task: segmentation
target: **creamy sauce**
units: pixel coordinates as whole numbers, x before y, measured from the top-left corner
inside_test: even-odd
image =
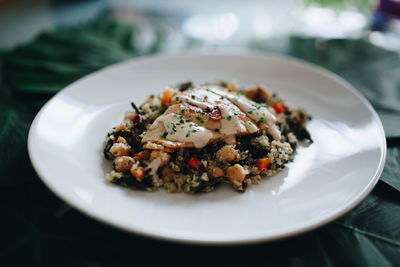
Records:
[[[200,148],[205,146],[213,136],[212,132],[206,128],[197,124],[190,120],[184,118],[180,115],[175,113],[168,113],[170,114],[163,115],[157,118],[156,120],[149,129],[150,135],[146,134],[141,142],[152,141],[159,139],[164,139],[167,141],[192,142],[195,148]],[[167,144],[169,142],[164,142]]]
[[[213,91],[214,87],[206,87],[188,91],[183,93],[182,98],[179,96],[178,102],[186,102],[199,107],[204,108],[208,108],[212,111],[217,106],[221,112],[222,117],[221,124],[220,132],[225,135],[236,135],[239,133],[246,133],[247,130],[251,133],[255,133],[259,130],[254,124],[244,123],[243,122],[238,115],[245,116],[242,112],[237,106],[233,105],[231,101],[224,96],[219,94],[217,94]]]
[[[249,134],[258,132],[262,129],[267,128],[268,132],[273,136],[275,140],[279,140],[281,135],[276,125],[276,117],[263,105],[252,101],[243,96],[228,92],[218,86],[208,86],[177,93],[173,98],[173,102],[166,112],[155,120],[142,140],[143,143],[151,144],[158,143],[170,148],[181,147],[194,147],[199,148],[203,147],[212,141],[221,138],[230,144],[234,144],[238,134]],[[209,118],[210,112],[214,110],[221,114],[216,118]]]
[[[244,96],[230,93],[214,87],[212,91],[219,95],[226,97],[228,99],[249,117],[256,122],[260,123],[260,126],[268,127],[267,131],[273,136],[275,140],[281,140],[281,134],[276,125],[276,117],[263,105],[250,100]]]
[[[187,119],[184,119],[177,114],[171,113],[162,118],[162,120],[167,133],[166,139],[173,141],[179,141],[192,142],[196,148],[204,147],[213,136],[212,132],[204,127],[199,125],[192,121],[188,121]]]

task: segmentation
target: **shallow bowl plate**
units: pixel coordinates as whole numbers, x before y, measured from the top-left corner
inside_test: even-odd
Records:
[[[108,67],[85,77],[65,88],[52,98],[39,112],[30,129],[28,141],[29,155],[36,171],[47,186],[69,204],[86,214],[103,222],[131,232],[174,241],[208,244],[230,244],[247,243],[277,239],[301,233],[323,225],[346,213],[366,197],[378,180],[383,168],[386,152],[385,135],[379,118],[369,103],[345,81],[326,70],[292,59],[273,55],[242,53],[238,54],[188,54],[145,57],[131,60]],[[167,86],[190,80],[198,84],[207,82],[236,79],[241,85],[264,84],[294,106],[306,108],[313,117],[308,127],[315,142],[308,146],[300,146],[293,162],[277,175],[263,180],[260,185],[251,185],[245,193],[239,193],[224,185],[219,187],[215,192],[195,195],[183,194],[170,194],[163,190],[151,193],[126,189],[105,182],[105,173],[110,171],[111,164],[103,159],[103,149],[106,133],[121,122],[125,112],[132,110],[129,102],[133,101],[138,105],[151,94],[158,94]]]

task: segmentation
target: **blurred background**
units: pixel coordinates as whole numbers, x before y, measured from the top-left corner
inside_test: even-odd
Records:
[[[48,30],[60,25],[69,25],[101,19],[116,19],[123,22],[142,25],[139,43],[144,43],[155,37],[145,30],[149,25],[159,27],[163,35],[162,51],[173,51],[185,49],[216,49],[222,47],[243,48],[265,46],[273,50],[286,50],[288,37],[293,35],[324,38],[366,38],[374,44],[389,49],[400,49],[400,0],[253,0],[247,1],[235,0],[205,1],[161,0],[88,0],[84,1],[70,0],[0,0],[0,49],[6,49],[25,42],[31,39],[43,30]]]

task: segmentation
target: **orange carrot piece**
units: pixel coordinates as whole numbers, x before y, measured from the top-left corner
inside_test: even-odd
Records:
[[[145,174],[145,169],[142,167],[137,167],[139,168],[131,169],[130,171],[133,176],[138,180],[140,181],[144,176]]]
[[[148,159],[149,155],[149,152],[147,151],[141,151],[141,152],[134,154],[134,156],[139,158],[140,159]]]
[[[271,159],[268,157],[266,158],[261,158],[256,160],[256,163],[259,170],[262,171],[266,169],[270,163]]]
[[[169,87],[165,88],[163,94],[161,98],[161,103],[162,105],[166,105],[170,103],[173,95],[174,94],[174,90],[171,88],[167,88]]]

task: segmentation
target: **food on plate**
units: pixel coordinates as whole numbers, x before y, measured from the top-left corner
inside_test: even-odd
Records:
[[[139,107],[132,103],[133,111],[127,112],[122,123],[116,127],[108,134],[104,151],[105,158],[113,162],[111,172],[106,175],[107,181],[127,187],[152,191],[164,186],[169,192],[183,192],[192,193],[213,191],[220,183],[228,183],[237,191],[244,192],[249,185],[260,183],[263,175],[271,176],[283,169],[288,162],[293,160],[293,155],[300,141],[313,142],[305,124],[312,118],[303,110],[293,107],[262,85],[246,88],[239,88],[235,82],[219,82],[194,86],[190,81],[173,87],[166,87],[160,95],[152,95]]]

